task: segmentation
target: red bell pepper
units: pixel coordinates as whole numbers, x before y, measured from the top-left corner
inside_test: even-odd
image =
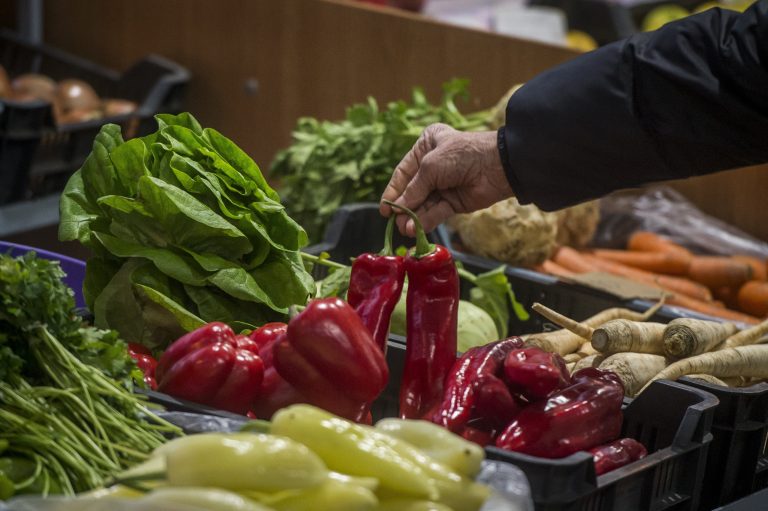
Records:
[[[455,264],[449,251],[443,246],[430,244],[416,214],[402,206],[386,201],[390,205],[403,211],[413,219],[416,227],[416,249],[405,257],[404,264],[409,283],[406,301],[406,314],[407,336],[405,361],[399,399],[401,419],[424,419],[429,411],[443,400],[444,381],[456,360],[459,293],[459,278]]]
[[[497,439],[496,446],[500,448],[546,458],[559,458],[609,442],[617,438],[621,432],[622,416],[621,407],[624,395],[623,385],[615,373],[587,367],[573,374],[573,385],[550,394],[548,398],[530,404],[522,410]]]
[[[647,449],[639,442],[631,438],[623,438],[588,450],[593,456],[596,475],[601,475],[643,458],[647,455]]]
[[[215,321],[181,337],[164,352],[157,365],[156,374],[159,390],[172,396],[245,415],[248,411],[259,390],[263,377],[264,367],[255,342],[245,336],[236,336],[229,326]]]
[[[350,280],[347,296],[347,301],[359,314],[364,324],[370,331],[376,343],[385,354],[386,351],[391,315],[400,298],[405,277],[405,269],[402,257],[394,255],[392,249],[392,234],[395,216],[392,216],[387,224],[384,248],[379,254],[365,253],[356,257],[352,265]]]
[[[471,348],[465,352],[454,364],[445,380],[445,389],[442,401],[436,412],[431,417],[431,421],[460,435],[469,420],[481,418],[499,418],[503,423],[501,427],[506,426],[517,411],[519,407],[503,382],[497,377],[502,375],[504,361],[509,353],[523,346],[523,341],[519,338],[514,337]]]
[[[157,364],[156,360],[152,355],[149,349],[142,345],[134,343],[128,343],[128,352],[130,357],[135,361],[137,366],[143,375],[143,381],[147,388],[154,390],[158,389],[155,377],[155,373]]]
[[[545,397],[555,390],[567,387],[572,382],[564,360],[560,355],[544,351],[536,347],[530,347],[512,351],[507,356],[504,362],[504,372],[506,380],[512,391],[519,393],[531,401],[537,400]]]
[[[389,373],[386,360],[359,316],[351,306],[338,297],[312,300],[304,310],[290,320],[286,334],[280,337],[274,346],[274,362],[279,374],[311,403],[348,419],[360,421],[365,418],[370,404],[386,387]]]

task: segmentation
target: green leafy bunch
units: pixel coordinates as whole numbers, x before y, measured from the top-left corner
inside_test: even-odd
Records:
[[[127,340],[158,348],[205,322],[222,321],[244,329],[283,318],[291,304],[304,304],[316,285],[303,266],[299,249],[307,243],[306,231],[287,214],[276,192],[268,185],[256,163],[231,141],[212,128],[203,129],[190,114],[157,115],[158,132],[124,142],[118,125],[105,125],[95,139],[92,152],[82,167],[70,179],[60,200],[60,240],[79,240],[96,254],[88,260],[84,290],[85,301],[96,317],[96,325],[117,330]]]
[[[421,88],[414,88],[411,102],[401,101],[391,102],[382,109],[374,98],[369,97],[367,103],[355,105],[347,109],[346,118],[339,122],[322,122],[312,118],[300,118],[293,134],[293,144],[277,155],[271,167],[272,174],[282,180],[281,194],[289,212],[307,231],[312,242],[319,241],[332,214],[340,205],[355,202],[378,201],[385,188],[396,165],[411,148],[421,133],[429,124],[442,122],[464,131],[486,129],[490,121],[489,112],[483,111],[464,116],[456,106],[455,99],[467,96],[468,80],[455,79],[443,84],[443,97],[439,104],[434,105],[429,102]]]

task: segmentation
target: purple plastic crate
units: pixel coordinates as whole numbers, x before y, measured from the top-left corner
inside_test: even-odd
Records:
[[[37,255],[42,258],[59,262],[62,269],[66,274],[64,281],[74,292],[76,307],[85,307],[85,303],[82,291],[86,266],[85,262],[71,257],[37,248],[4,241],[0,241],[0,253],[9,253],[14,256],[19,256],[31,251],[36,252]]]

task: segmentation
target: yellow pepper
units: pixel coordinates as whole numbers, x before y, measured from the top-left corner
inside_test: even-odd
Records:
[[[322,510],[345,511],[373,511],[377,509],[378,500],[374,493],[369,489],[351,482],[345,482],[330,477],[321,485],[295,492],[285,492],[286,496],[272,501],[268,504],[278,511],[315,511]]]
[[[443,504],[437,502],[418,500],[396,499],[389,499],[391,500],[381,501],[375,511],[453,511],[451,508]]]
[[[428,421],[420,420],[408,420],[393,418],[379,420],[375,427],[389,435],[399,438],[415,446],[436,461],[445,465],[465,477],[474,478],[479,473],[484,456],[483,448],[473,442],[468,441],[444,428]]]
[[[138,500],[143,504],[147,504],[146,508],[154,510],[159,509],[172,508],[176,505],[186,505],[201,509],[213,511],[274,511],[273,508],[262,505],[235,493],[214,488],[205,488],[187,487],[181,488],[166,487],[157,489]]]
[[[319,485],[327,479],[328,471],[322,460],[306,446],[288,438],[270,435],[246,433],[226,434],[208,433],[186,436],[172,441],[157,449],[155,455],[165,457],[167,483],[172,486],[191,486],[214,487],[236,491],[252,491],[275,492],[288,489],[301,489]]]

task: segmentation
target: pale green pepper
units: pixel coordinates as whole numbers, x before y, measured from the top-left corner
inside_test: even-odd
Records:
[[[415,446],[436,461],[445,465],[465,477],[474,478],[479,473],[484,456],[483,448],[473,442],[468,441],[440,426],[428,421],[420,420],[408,420],[392,418],[379,420],[375,427],[389,435],[399,438]]]
[[[275,492],[283,490],[308,488],[323,483],[328,477],[328,471],[322,460],[306,446],[291,439],[271,435],[244,433],[228,434],[208,433],[187,436],[172,441],[156,450],[156,455],[165,457],[167,483],[172,486],[187,486],[214,487],[236,491],[252,491]]]
[[[260,504],[235,493],[214,488],[178,487],[163,487],[155,490],[140,499],[141,505],[145,504],[147,509],[163,509],[177,505],[187,505],[196,508],[214,511],[274,511],[274,509]]]
[[[278,412],[272,417],[271,432],[301,442],[317,453],[330,469],[356,476],[366,476],[378,478],[382,487],[413,497],[436,500],[439,496],[436,480],[459,486],[463,478],[446,467],[434,461],[409,443],[388,435],[372,427],[356,424],[309,405],[293,405]]]
[[[389,500],[381,501],[375,511],[453,511],[452,508],[438,502],[418,500],[396,499],[391,499]]]
[[[268,504],[278,511],[313,511],[322,510],[345,511],[373,511],[377,509],[378,500],[374,493],[369,489],[353,483],[345,482],[333,478],[329,478],[320,485],[297,492],[287,492],[285,497],[272,501]]]

